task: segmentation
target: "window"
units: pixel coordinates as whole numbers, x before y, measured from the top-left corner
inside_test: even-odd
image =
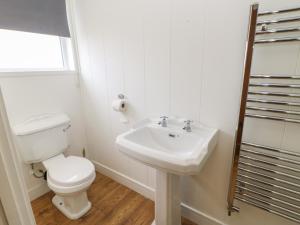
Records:
[[[33,33],[0,29],[0,71],[47,71],[60,70],[58,71],[67,70],[74,70],[74,62],[71,42],[70,38],[64,38],[56,36]]]

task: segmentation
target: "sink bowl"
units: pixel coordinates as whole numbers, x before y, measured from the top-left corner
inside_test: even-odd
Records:
[[[168,120],[168,127],[161,127],[158,123],[160,119],[147,119],[137,124],[129,131],[118,136],[116,140],[119,150],[127,155],[152,167],[179,175],[192,175],[198,173],[213,150],[217,142],[217,129],[210,128],[199,124],[193,124],[192,128],[192,132],[187,132],[182,129],[184,125],[184,119],[173,118]]]
[[[193,124],[191,133],[184,130],[184,119],[176,118],[172,118],[167,121],[167,127],[162,127],[159,123],[159,119],[146,119],[135,125],[133,128],[117,137],[116,143],[120,151],[132,158],[152,167],[156,168],[155,210],[155,220],[151,225],[181,225],[181,210],[180,206],[181,202],[180,191],[180,175],[190,175],[197,174],[205,163],[211,153],[215,147],[217,142],[217,129],[210,128],[199,124]]]

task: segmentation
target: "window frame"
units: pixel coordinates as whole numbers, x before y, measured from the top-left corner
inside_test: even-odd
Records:
[[[72,55],[71,56],[69,55],[67,45],[67,38],[63,37],[57,37],[59,38],[61,54],[63,64],[63,68],[40,68],[42,69],[36,68],[11,68],[1,69],[0,67],[0,77],[7,76],[19,76],[36,75],[34,76],[41,75],[49,75],[55,73],[56,75],[73,74],[77,72],[78,68],[77,64],[77,60],[75,52],[76,50],[74,46],[74,42],[70,36],[71,42]],[[70,61],[70,57],[72,57],[74,65],[72,67],[74,68],[71,68]]]
[[[76,75],[77,79],[77,85],[79,85],[80,81],[79,75],[81,70],[79,59],[77,40],[76,27],[74,23],[74,19],[73,17],[74,11],[72,3],[70,0],[66,0],[66,7],[69,26],[71,47],[72,52],[73,64],[74,64],[72,69],[70,69],[69,62],[70,61],[64,62],[69,59],[67,48],[66,38],[62,37],[59,37],[61,44],[61,49],[63,45],[64,46],[62,50],[63,64],[64,65],[62,69],[45,69],[47,68],[42,69],[32,68],[33,69],[28,68],[24,69],[0,69],[0,77],[8,77],[39,76],[72,75]]]

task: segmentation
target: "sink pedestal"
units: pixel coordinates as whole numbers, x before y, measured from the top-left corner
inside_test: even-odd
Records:
[[[151,225],[181,225],[181,203],[180,180],[180,176],[158,170],[156,170],[156,181],[155,204],[155,220]]]

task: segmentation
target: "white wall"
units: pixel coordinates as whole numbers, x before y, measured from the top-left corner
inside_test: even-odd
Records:
[[[295,224],[284,219],[249,206],[240,204],[242,208],[241,213],[227,217],[226,202],[234,136],[238,113],[245,45],[250,1],[231,0],[221,1],[197,0],[76,0],[74,4],[75,21],[77,32],[82,70],[81,75],[88,149],[91,159],[153,188],[155,177],[154,170],[130,159],[119,153],[114,144],[115,136],[128,129],[136,121],[150,116],[177,115],[198,121],[221,130],[217,148],[199,175],[191,177],[187,177],[182,180],[183,198],[184,203],[225,223],[233,225],[244,225],[265,224],[270,225]],[[119,93],[123,93],[129,99],[130,107],[126,115],[129,120],[129,124],[121,124],[120,115],[111,110],[111,102]],[[267,10],[294,6],[294,1],[271,1],[265,0],[263,5]],[[275,135],[283,136],[282,131]],[[272,67],[273,63],[266,64]]]
[[[71,147],[68,149],[68,153],[77,155],[81,155],[81,151],[85,144],[85,139],[84,126],[82,118],[82,109],[80,103],[80,90],[77,83],[77,74],[66,74],[50,73],[42,75],[37,75],[37,73],[24,73],[22,77],[20,74],[4,74],[0,74],[0,85],[3,93],[8,114],[11,126],[23,121],[33,116],[45,113],[50,113],[65,112],[70,116],[72,123],[72,127],[69,134]],[[33,199],[39,196],[48,190],[46,183],[43,179],[37,179],[29,174],[29,167],[21,162],[23,165],[23,170],[25,179],[31,199]]]
[[[2,204],[0,200],[0,225],[8,225],[4,210]]]
[[[4,102],[2,91],[0,93],[0,161],[0,181],[1,185],[0,192],[0,198],[4,208],[6,217],[10,225],[30,224],[34,224],[34,216],[30,204],[28,195],[26,195],[27,190],[25,181],[22,174],[21,165],[18,159],[18,155],[13,143],[13,139],[10,127],[6,109]]]

